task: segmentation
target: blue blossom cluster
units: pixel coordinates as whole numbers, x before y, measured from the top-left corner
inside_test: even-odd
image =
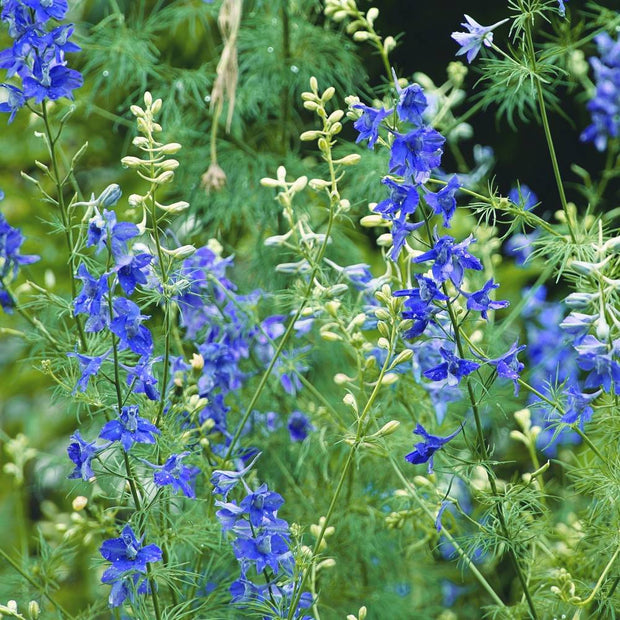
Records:
[[[52,20],[58,21],[64,18],[68,10],[68,0],[0,0],[0,19],[8,25],[8,33],[14,41],[11,47],[0,52],[0,68],[7,70],[7,77],[13,81],[0,84],[0,88],[6,92],[6,101],[0,102],[0,111],[9,113],[9,123],[13,120],[17,111],[23,107],[32,99],[38,104],[46,100],[56,100],[63,97],[72,99],[74,90],[83,84],[81,73],[68,67],[65,58],[66,53],[76,52],[81,49],[70,40],[74,25],[66,24],[51,28]]]
[[[38,261],[41,257],[34,255],[22,255],[19,250],[24,241],[24,237],[20,230],[9,225],[2,213],[0,213],[0,305],[6,313],[12,313],[15,303],[13,297],[6,288],[8,283],[16,277],[20,266],[32,263]],[[4,194],[0,190],[0,200],[4,199]]]
[[[72,436],[68,454],[75,467],[69,478],[88,480],[95,475],[92,464],[104,452],[118,446],[127,455],[134,452],[135,445],[153,445],[162,431],[140,411],[148,408],[149,401],[159,401],[161,397],[153,367],[162,357],[154,357],[154,345],[152,333],[144,323],[150,316],[143,314],[138,304],[130,298],[141,287],[160,286],[151,270],[156,258],[135,242],[141,233],[135,224],[119,221],[112,208],[121,196],[120,188],[115,185],[109,187],[100,198],[91,204],[92,216],[88,222],[86,244],[96,254],[107,253],[105,272],[98,273],[84,263],[79,265],[76,275],[83,287],[74,301],[74,315],[86,317],[84,328],[86,333],[103,335],[108,342],[106,350],[97,354],[78,350],[67,355],[78,360],[81,374],[73,391],[86,391],[91,378],[97,378],[105,364],[117,364],[116,373],[127,384],[127,392],[118,408],[116,417],[106,422],[97,435],[103,443],[85,440],[77,430]],[[154,545],[141,546],[130,527],[126,525],[120,538],[105,541],[100,549],[103,557],[113,563],[103,575],[102,582],[113,585],[108,603],[113,607],[119,606],[128,598],[132,600],[135,593],[144,594],[149,592],[149,583],[145,576],[147,563],[161,560],[161,550]],[[163,464],[154,464],[145,459],[138,458],[148,469],[156,488],[171,487],[173,493],[180,493],[189,498],[195,498],[194,484],[200,468],[185,464],[184,460],[190,453],[186,451],[179,454],[171,454]]]
[[[233,550],[241,569],[241,576],[230,587],[233,601],[241,605],[261,604],[270,608],[270,614],[265,616],[266,620],[284,619],[290,617],[301,620],[311,620],[311,616],[301,614],[312,604],[312,595],[308,592],[302,593],[293,616],[289,613],[296,587],[293,577],[295,562],[290,546],[291,542],[288,523],[276,514],[284,502],[280,495],[269,490],[267,484],[262,484],[254,492],[247,486],[244,477],[251,469],[253,463],[240,471],[214,470],[211,480],[214,487],[213,493],[223,498],[215,502],[219,509],[216,514],[224,532],[230,532],[233,538]],[[246,494],[239,504],[236,500],[228,501],[228,494],[242,481]]]
[[[417,286],[393,292],[396,297],[405,297],[403,317],[413,322],[405,337],[411,339],[426,335],[428,339],[417,347],[414,365],[430,383],[429,393],[436,407],[439,420],[443,419],[447,403],[460,397],[458,386],[462,378],[477,370],[483,362],[492,367],[499,377],[513,380],[517,391],[519,374],[523,367],[516,356],[524,347],[514,343],[507,352],[497,358],[463,359],[459,354],[448,318],[452,305],[460,298],[469,313],[479,313],[483,320],[488,320],[488,312],[506,307],[509,302],[493,300],[493,292],[499,285],[490,278],[479,291],[464,291],[465,271],[482,271],[483,265],[468,249],[475,240],[471,236],[459,243],[450,235],[439,236],[436,227],[429,241],[430,249],[412,258],[412,264],[425,264],[429,272],[415,275]],[[424,185],[429,181],[432,170],[440,165],[445,138],[424,121],[427,102],[421,87],[415,83],[403,89],[397,85],[399,100],[394,111],[401,123],[410,123],[414,127],[405,134],[388,127],[393,136],[389,166],[391,175],[382,181],[388,188],[389,196],[374,207],[374,211],[391,223],[393,247],[389,257],[396,262],[410,233],[426,223],[425,214],[418,214],[418,221],[410,221],[423,202],[430,215],[441,216],[444,227],[450,227],[456,208],[456,193],[461,186],[455,174],[435,193]],[[362,110],[362,115],[355,124],[361,139],[367,139],[370,149],[376,143],[382,123],[394,110],[376,110],[357,103],[354,107]],[[431,462],[432,454],[443,444],[420,426],[415,430],[425,438],[407,458],[413,462]]]
[[[119,538],[115,538],[104,541],[100,549],[101,555],[111,563],[102,576],[102,582],[112,585],[108,601],[111,607],[118,607],[128,598],[133,602],[135,593],[142,594],[150,594],[150,585],[146,576],[147,570],[147,564],[161,560],[163,552],[156,544],[142,545],[142,539],[138,540],[131,526],[127,524],[123,529]]]
[[[615,41],[609,34],[603,32],[594,37],[600,57],[590,58],[590,63],[593,69],[596,83],[596,93],[587,106],[591,114],[592,122],[581,134],[581,141],[593,142],[596,148],[601,152],[605,150],[609,139],[617,139],[620,135],[620,33]]]
[[[586,393],[581,378],[580,365],[592,362],[596,359],[596,352],[584,351],[584,357],[580,363],[577,350],[571,346],[571,341],[579,347],[585,336],[579,337],[574,331],[572,319],[564,320],[566,304],[548,301],[546,287],[540,287],[533,294],[523,313],[525,319],[526,339],[528,343],[527,358],[529,371],[528,383],[543,395],[551,400],[559,398],[565,412],[559,420],[556,408],[534,396],[529,401],[536,405],[531,419],[542,429],[537,438],[537,446],[548,455],[555,455],[559,446],[580,443],[580,436],[567,427],[558,429],[556,422],[560,421],[569,424],[579,422],[581,429],[591,417],[593,411],[589,403],[601,392]],[[533,293],[526,289],[524,295]]]
[[[197,381],[198,396],[209,401],[199,415],[198,424],[202,426],[209,419],[213,425],[211,433],[220,433],[224,442],[211,444],[215,454],[225,455],[233,435],[227,425],[227,397],[242,387],[250,374],[244,370],[244,364],[251,356],[261,365],[268,366],[275,350],[273,344],[285,331],[283,315],[269,316],[257,325],[255,307],[261,296],[260,290],[246,295],[238,295],[235,286],[227,276],[227,271],[233,264],[232,257],[223,258],[212,248],[205,246],[184,262],[177,281],[188,283],[177,299],[181,314],[181,324],[185,329],[185,338],[193,342],[200,356],[200,375]],[[294,396],[302,386],[297,375],[307,369],[297,358],[300,350],[282,354],[275,367],[284,390]],[[297,417],[289,421],[291,437],[295,441],[303,438],[312,428],[307,418],[299,413],[303,419]],[[182,374],[190,370],[190,366],[181,360],[177,360],[174,370]],[[305,333],[310,325],[306,323],[297,326],[297,335]],[[265,428],[277,428],[277,423],[273,422]]]

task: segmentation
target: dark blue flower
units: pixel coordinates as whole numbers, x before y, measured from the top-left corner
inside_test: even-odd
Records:
[[[284,502],[283,498],[277,493],[270,491],[266,484],[262,484],[257,490],[247,495],[242,501],[240,506],[249,516],[249,520],[252,525],[257,528],[263,526],[265,521],[276,521],[277,512]]]
[[[73,99],[72,91],[80,87],[83,83],[83,79],[80,73],[63,65],[58,64],[51,66],[39,58],[36,58],[32,70],[32,75],[23,78],[23,90],[25,98],[34,98],[36,103],[41,103],[44,99],[55,100],[64,97]]]
[[[468,293],[463,293],[467,298],[467,306],[468,310],[478,311],[485,320],[488,320],[488,311],[504,308],[509,305],[509,301],[495,301],[490,299],[489,292],[499,287],[499,284],[495,283],[493,279],[489,279],[485,284],[481,290],[470,294]]]
[[[590,394],[582,392],[578,384],[575,383],[569,386],[564,392],[567,397],[567,401],[565,407],[565,412],[560,421],[570,424],[574,424],[579,418],[579,426],[583,431],[585,423],[591,420],[593,413],[593,409],[591,404],[596,398],[602,394],[602,389]]]
[[[429,260],[433,261],[432,269],[433,277],[439,282],[444,282],[449,279],[458,287],[461,285],[465,269],[483,270],[483,267],[479,260],[467,251],[468,246],[475,241],[472,236],[457,244],[454,243],[454,239],[450,236],[446,236],[439,238],[435,238],[434,247],[429,251],[420,255],[412,260],[416,263],[424,262]]]
[[[443,223],[445,227],[450,227],[450,222],[456,210],[456,200],[455,196],[456,192],[461,186],[457,176],[453,175],[445,186],[436,193],[428,192],[424,195],[425,202],[433,209],[435,214],[443,216]]]
[[[430,127],[420,127],[404,135],[396,132],[391,151],[391,156],[389,164],[391,172],[406,177],[412,177],[415,183],[425,183],[429,179],[431,170],[440,165],[443,152],[442,147],[446,139],[434,129]]]
[[[153,258],[149,253],[142,253],[137,255],[125,255],[118,258],[116,262],[116,266],[114,270],[117,274],[120,286],[127,295],[132,295],[138,283],[143,285],[147,283],[148,269],[146,269],[151,262]]]
[[[24,255],[20,254],[20,248],[24,241],[24,237],[20,230],[9,225],[2,213],[0,213],[0,281],[4,279],[8,276],[15,277],[20,266],[33,263],[41,259],[35,255]]]
[[[419,196],[417,187],[406,183],[397,183],[388,177],[384,177],[381,182],[388,187],[390,193],[389,197],[376,205],[373,209],[374,212],[382,214],[386,219],[395,219],[399,214],[403,217],[415,213],[419,200]]]
[[[433,470],[433,458],[436,451],[440,449],[448,442],[456,436],[462,430],[462,426],[453,433],[446,437],[435,436],[428,433],[421,424],[417,424],[413,432],[415,434],[422,436],[424,440],[416,444],[413,451],[409,453],[405,456],[405,460],[413,464],[429,463],[428,470],[431,474]]]
[[[153,349],[153,344],[151,332],[141,322],[151,317],[148,315],[141,315],[139,307],[133,302],[125,298],[120,297],[115,299],[113,303],[114,315],[109,327],[112,332],[119,338],[121,349],[125,348],[129,348],[134,352],[143,356],[150,356]]]
[[[226,499],[228,492],[235,487],[245,474],[252,468],[258,457],[258,454],[247,466],[239,471],[215,470],[212,472],[212,476],[210,480],[214,487],[213,494],[220,494]]]
[[[585,382],[585,388],[597,388],[601,385],[605,392],[611,392],[612,383],[616,393],[620,392],[620,364],[618,360],[620,353],[620,339],[615,339],[611,345],[598,341],[593,335],[588,335],[583,339],[582,343],[574,347],[579,354],[577,361],[580,368],[589,373]]]
[[[125,256],[127,252],[126,247],[126,242],[131,239],[139,235],[139,229],[135,224],[128,222],[123,222],[117,223],[116,212],[104,209],[102,214],[95,206],[95,214],[89,221],[86,246],[96,246],[97,254],[105,247],[109,239],[113,256],[118,259]]]
[[[68,10],[68,0],[21,0],[25,5],[31,8],[35,11],[35,19],[39,22],[46,22],[51,19],[62,20],[65,16]]]
[[[159,487],[171,485],[174,493],[181,491],[188,498],[195,498],[195,492],[193,487],[195,479],[201,470],[197,467],[184,465],[182,461],[190,452],[185,452],[180,454],[175,454],[169,457],[164,465],[155,465],[147,463],[152,467],[158,471],[154,471],[154,483]]]
[[[138,540],[129,524],[122,529],[121,537],[104,541],[100,548],[101,555],[113,564],[104,573],[101,579],[103,583],[113,583],[109,601],[110,607],[116,607],[121,605],[127,597],[131,597],[133,588],[130,584],[135,585],[141,577],[147,573],[147,564],[161,560],[163,555],[161,549],[153,543],[142,547],[142,539]],[[144,579],[138,588],[138,593],[148,593],[148,585]]]
[[[560,16],[565,17],[566,10],[565,5],[564,3],[569,0],[558,0],[558,11]]]
[[[411,232],[415,231],[423,225],[423,221],[412,223],[406,221],[405,217],[400,217],[393,220],[391,232],[392,240],[392,249],[389,256],[392,261],[397,261],[401,251],[405,243]]]
[[[78,389],[83,392],[86,390],[89,379],[91,376],[95,376],[99,371],[104,360],[108,357],[112,350],[111,349],[99,356],[89,356],[78,353],[77,351],[68,353],[67,356],[71,357],[75,357],[78,359],[82,373],[77,383],[72,392],[74,395]]]
[[[410,122],[418,126],[423,125],[423,114],[427,107],[427,101],[422,88],[419,84],[412,84],[403,89],[401,89],[396,82],[396,86],[399,94],[399,102],[397,105],[397,113],[401,121]]]
[[[101,448],[96,446],[95,442],[86,442],[81,436],[79,431],[76,431],[71,437],[72,442],[67,449],[68,456],[75,465],[74,469],[68,477],[69,479],[80,478],[87,481],[94,477],[94,473],[91,466],[92,459],[97,456]]]
[[[151,444],[155,443],[155,435],[160,434],[159,429],[153,424],[144,418],[139,417],[139,409],[137,405],[123,406],[118,419],[107,422],[102,429],[99,435],[100,438],[112,441],[119,441],[126,452],[136,443],[146,443]]]
[[[80,293],[74,300],[74,314],[89,314],[85,326],[86,332],[97,332],[102,330],[108,325],[109,319],[109,311],[107,303],[104,297],[108,290],[107,274],[103,274],[100,278],[94,278],[89,272],[84,264],[80,264],[76,277],[83,281],[83,287]]]
[[[291,441],[303,441],[314,428],[308,417],[299,411],[293,411],[289,417],[287,425],[290,435]]]
[[[525,365],[518,360],[517,355],[526,348],[526,345],[519,346],[516,340],[506,353],[497,358],[491,359],[482,358],[485,362],[494,366],[499,377],[506,378],[513,380],[514,385],[515,397],[519,391],[519,382],[520,374]]]
[[[381,122],[392,113],[392,110],[388,110],[381,108],[377,110],[360,103],[352,106],[353,108],[362,110],[362,115],[354,123],[354,128],[360,133],[356,141],[368,140],[368,148],[373,149],[378,137],[378,133]]]
[[[481,366],[476,362],[460,358],[453,353],[442,347],[440,347],[440,353],[444,361],[436,366],[424,372],[424,376],[433,381],[446,381],[448,385],[453,386],[458,384],[461,378],[470,374]]]
[[[133,393],[144,393],[149,400],[155,401],[159,400],[160,396],[159,392],[155,386],[158,381],[153,374],[152,365],[162,360],[161,356],[154,358],[147,356],[142,356],[134,368],[121,364],[122,368],[127,372],[127,385],[131,386]]]

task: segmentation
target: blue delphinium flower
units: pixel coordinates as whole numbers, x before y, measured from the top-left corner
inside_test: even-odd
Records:
[[[134,587],[140,579],[143,579],[137,589],[138,593],[142,594],[148,592],[148,585],[146,580],[141,577],[147,574],[147,564],[160,561],[163,555],[161,549],[153,543],[142,547],[142,539],[138,540],[130,525],[128,523],[123,529],[120,537],[104,541],[100,548],[101,555],[113,564],[104,573],[101,579],[103,583],[112,584],[112,588],[109,598],[109,606],[118,607],[129,597],[131,601]]]
[[[455,196],[456,192],[461,186],[457,176],[453,175],[445,186],[436,193],[429,192],[424,195],[425,202],[433,209],[435,214],[443,216],[443,223],[445,227],[450,227],[450,223],[456,209],[456,200]]]
[[[160,399],[160,394],[155,386],[159,380],[154,376],[152,367],[154,363],[160,362],[163,358],[160,356],[153,358],[146,356],[142,356],[136,365],[132,367],[123,364],[119,364],[127,373],[126,383],[132,388],[133,393],[144,393],[149,400],[156,401]]]
[[[368,140],[368,148],[373,149],[378,137],[379,128],[382,121],[393,112],[384,108],[377,110],[360,103],[352,106],[353,108],[362,110],[362,115],[355,121],[353,126],[359,133],[356,143],[364,140]]]
[[[397,183],[388,177],[384,177],[381,182],[387,186],[390,194],[388,198],[377,204],[373,209],[374,212],[379,213],[386,219],[395,219],[398,215],[402,218],[415,213],[419,200],[419,196],[417,187],[406,183]]]
[[[182,452],[184,453],[171,455],[163,465],[156,465],[146,462],[152,467],[158,471],[154,471],[154,483],[160,487],[171,485],[174,493],[180,491],[187,497],[193,499],[196,497],[193,486],[196,477],[201,471],[198,467],[185,465],[181,462],[190,452]]]
[[[137,285],[140,284],[147,284],[149,271],[147,268],[150,264],[153,258],[149,253],[141,253],[136,255],[128,254],[118,258],[114,270],[117,274],[119,283],[123,291],[128,295],[132,295]]]
[[[596,398],[603,393],[600,389],[593,393],[583,393],[579,385],[575,383],[566,388],[564,393],[567,397],[564,414],[560,420],[568,424],[572,424],[579,420],[579,426],[583,432],[585,423],[592,419],[593,411],[591,404]]]
[[[80,314],[87,314],[88,316],[85,326],[86,332],[98,332],[104,329],[109,324],[109,309],[106,301],[104,297],[108,292],[108,285],[107,274],[104,274],[98,279],[92,276],[84,264],[80,264],[76,277],[83,281],[83,287],[81,291],[74,301],[74,313],[76,316]]]
[[[139,417],[139,408],[136,404],[122,407],[118,419],[107,422],[102,429],[99,435],[100,438],[112,441],[119,441],[127,453],[135,443],[142,443],[155,444],[155,435],[160,434],[160,430],[153,424],[144,418]]]
[[[139,307],[133,302],[125,298],[119,297],[113,301],[114,316],[109,326],[110,330],[119,338],[120,349],[128,348],[139,355],[146,356],[150,356],[153,349],[153,342],[151,332],[141,323],[146,319],[151,317],[148,315],[141,315]]]
[[[69,479],[80,478],[87,481],[94,477],[94,473],[92,469],[91,462],[102,449],[93,442],[86,442],[81,436],[79,431],[76,431],[71,437],[72,442],[67,449],[68,456],[75,465],[74,469],[68,477]]]
[[[303,441],[314,428],[308,417],[299,411],[293,411],[288,419],[287,427],[292,441]]]
[[[65,97],[73,100],[73,91],[84,83],[80,73],[68,67],[65,58],[66,53],[79,51],[80,47],[69,41],[74,29],[69,25],[62,25],[47,31],[49,21],[63,19],[68,9],[68,0],[24,0],[19,2],[13,1],[2,2],[1,20],[8,23],[10,36],[15,40],[11,47],[0,52],[0,68],[7,69],[8,77],[21,79],[21,87],[15,84],[6,83],[0,84],[8,93],[8,100],[0,104],[0,111],[10,113],[9,121],[11,123],[17,111],[26,105],[29,99],[33,98],[37,104],[47,99],[54,100]]]
[[[212,471],[212,476],[210,480],[214,487],[213,494],[222,495],[225,501],[228,494],[251,469],[258,458],[258,454],[246,467],[238,471],[216,470]]]
[[[95,246],[97,254],[105,247],[109,240],[112,253],[115,258],[127,255],[126,242],[139,235],[139,229],[135,224],[128,222],[117,222],[116,212],[104,209],[102,214],[95,206],[95,213],[89,221],[87,237],[86,243],[87,247]]]
[[[4,279],[8,276],[15,277],[20,266],[33,263],[41,259],[36,255],[22,255],[19,250],[25,239],[20,230],[9,225],[4,215],[0,212],[0,280]]]
[[[69,357],[74,357],[78,359],[82,373],[77,383],[72,392],[74,395],[78,390],[83,392],[87,389],[88,382],[91,376],[96,376],[100,369],[103,362],[113,350],[111,349],[99,356],[89,356],[75,352],[71,352],[66,355]]]
[[[461,378],[470,374],[479,368],[480,364],[470,360],[463,359],[441,346],[440,353],[444,361],[436,366],[424,372],[424,376],[433,381],[446,381],[448,385],[454,386],[458,384]]]
[[[422,275],[417,275],[416,277],[420,288],[412,289],[406,289],[394,291],[393,295],[397,297],[406,297],[404,304],[405,309],[402,314],[404,319],[408,319],[413,320],[413,325],[403,336],[408,339],[416,337],[422,334],[426,329],[429,323],[440,310],[433,302],[447,301],[450,298],[442,292],[435,281]]]
[[[482,44],[487,47],[491,47],[493,39],[492,30],[509,20],[507,18],[490,26],[486,27],[479,24],[469,16],[465,14],[464,16],[466,21],[461,24],[469,32],[453,32],[451,36],[461,47],[456,55],[461,55],[466,54],[468,63],[472,62],[480,51]]]
[[[569,0],[558,0],[558,11],[560,16],[565,17],[566,10],[565,6],[565,2]]]
[[[440,437],[429,434],[421,424],[417,424],[413,433],[421,436],[424,440],[416,444],[413,451],[409,453],[405,456],[405,460],[413,464],[429,463],[427,472],[432,473],[433,469],[433,458],[436,451],[440,449],[448,442],[456,436],[462,430],[462,426],[453,433],[446,437]]]
[[[584,384],[586,388],[597,388],[601,386],[605,392],[610,392],[613,384],[615,393],[620,393],[620,339],[614,340],[612,344],[601,342],[591,334],[583,339],[582,343],[574,347],[579,355],[577,361],[580,368],[589,373]]]
[[[511,379],[514,384],[515,397],[518,393],[519,389],[519,382],[520,374],[524,367],[524,364],[518,360],[517,355],[526,348],[526,345],[518,346],[516,341],[507,352],[497,358],[491,359],[484,359],[485,362],[494,366],[499,377]]]
[[[594,71],[596,86],[595,95],[587,105],[592,117],[592,123],[581,133],[580,140],[587,142],[593,142],[597,150],[604,151],[607,147],[608,138],[617,138],[620,134],[620,52],[620,34],[615,42],[608,33],[600,33],[594,37],[600,57],[590,58],[590,63]]]
[[[488,320],[488,311],[504,308],[509,305],[509,301],[499,301],[491,300],[489,293],[500,286],[491,279],[486,282],[482,289],[473,293],[463,293],[467,298],[467,306],[468,310],[478,311],[485,320]]]
[[[512,187],[508,194],[508,199],[516,205],[520,206],[523,210],[530,210],[534,208],[539,201],[539,200],[535,192],[525,184],[519,184],[519,185]]]
[[[409,122],[417,126],[423,125],[423,114],[428,105],[427,100],[420,85],[416,84],[412,84],[402,89],[399,86],[397,81],[395,81],[396,87],[399,94],[399,101],[397,105],[397,113],[401,121]]]
[[[439,282],[444,282],[450,280],[458,287],[462,284],[464,269],[482,270],[483,266],[478,259],[467,251],[468,246],[475,241],[472,236],[457,244],[454,243],[454,238],[450,236],[446,236],[439,238],[435,237],[435,242],[432,249],[413,259],[413,262],[418,263],[433,260],[432,271],[433,277]]]
[[[389,163],[390,171],[403,177],[412,177],[415,183],[425,183],[430,177],[431,170],[440,165],[443,152],[442,147],[445,141],[444,137],[431,127],[422,126],[406,134],[395,133],[395,138],[392,145],[390,162]]]

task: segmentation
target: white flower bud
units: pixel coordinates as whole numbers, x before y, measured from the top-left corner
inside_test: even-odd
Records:
[[[146,162],[137,157],[131,156],[126,156],[121,159],[121,163],[124,167],[131,168],[136,168],[146,164]]]
[[[158,150],[161,154],[168,155],[172,155],[177,153],[182,147],[182,145],[178,143],[168,143],[159,148]]]

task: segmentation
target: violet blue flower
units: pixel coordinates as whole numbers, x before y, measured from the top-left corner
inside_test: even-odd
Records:
[[[490,26],[486,27],[479,24],[469,16],[465,14],[464,16],[466,21],[461,24],[469,32],[453,32],[451,36],[461,47],[456,55],[467,54],[467,62],[471,63],[475,58],[479,52],[483,44],[487,47],[491,47],[493,39],[492,30],[509,20],[505,19]]]
[[[485,320],[488,320],[488,311],[504,308],[509,305],[509,301],[500,301],[490,300],[489,292],[499,287],[499,283],[494,283],[494,279],[491,279],[486,282],[482,289],[473,293],[463,293],[467,298],[467,306],[468,310],[478,311]]]
[[[389,163],[390,171],[405,177],[412,177],[415,183],[425,183],[430,177],[431,170],[440,165],[443,152],[442,147],[445,141],[444,137],[431,127],[422,126],[406,134],[395,133],[395,138],[392,145],[390,162]]]
[[[447,385],[454,386],[458,384],[461,378],[470,374],[481,366],[476,362],[460,358],[453,353],[440,346],[440,353],[444,361],[436,366],[424,372],[423,375],[433,381],[446,381]]]
[[[443,225],[450,228],[450,223],[456,209],[456,200],[455,196],[456,192],[461,186],[457,176],[453,175],[445,186],[436,193],[429,192],[424,195],[425,202],[433,209],[435,215],[443,215]]]
[[[462,430],[462,426],[446,438],[432,435],[427,432],[421,424],[417,424],[413,432],[415,434],[422,436],[424,440],[416,444],[413,451],[409,453],[405,456],[405,460],[413,464],[429,463],[427,472],[432,473],[433,469],[433,459],[435,452],[441,448],[458,434]]]
[[[357,143],[363,140],[368,140],[368,148],[373,150],[378,137],[379,128],[382,121],[393,112],[384,108],[377,110],[360,103],[352,105],[352,108],[362,110],[362,115],[354,123],[354,128],[360,133],[356,141]]]
[[[112,441],[119,441],[127,453],[135,443],[142,443],[155,444],[155,435],[160,434],[160,430],[153,424],[146,419],[139,416],[139,409],[137,405],[122,406],[118,419],[107,422],[102,429],[99,435],[100,438]]]

